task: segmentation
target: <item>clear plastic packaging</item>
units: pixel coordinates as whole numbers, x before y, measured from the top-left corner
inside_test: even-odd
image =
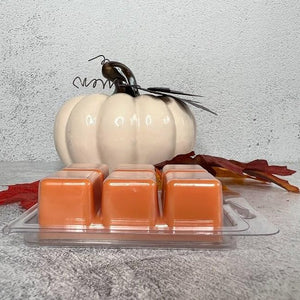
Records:
[[[114,247],[144,247],[167,248],[206,248],[215,249],[236,247],[236,236],[269,235],[278,233],[278,229],[261,215],[258,211],[254,210],[243,197],[220,191],[219,181],[210,175],[194,171],[186,177],[182,170],[166,176],[163,191],[157,191],[155,177],[153,173],[145,171],[127,171],[127,165],[124,171],[116,171],[110,174],[101,185],[101,205],[93,203],[93,197],[100,198],[91,185],[97,186],[97,172],[82,171],[83,176],[78,176],[78,171],[62,171],[41,181],[39,196],[39,202],[14,221],[2,228],[5,234],[20,233],[24,235],[25,242],[34,245],[89,246]],[[71,213],[65,217],[58,216],[53,212],[67,210],[73,203],[77,203],[79,207],[70,208]],[[73,187],[78,187],[78,190],[87,195],[86,199],[78,197],[79,192],[74,192]],[[187,193],[183,192],[183,196],[177,197],[181,192],[178,188],[187,187]],[[184,210],[181,202],[190,205],[191,209]],[[53,219],[43,215],[50,209]],[[59,209],[59,204],[65,201],[63,209]],[[176,192],[168,194],[168,189]],[[70,183],[67,177],[71,174]],[[198,189],[205,189],[204,193]],[[81,179],[85,184],[80,184]],[[51,190],[53,185],[55,189]]]
[[[45,227],[41,227],[38,222],[38,206],[37,204],[28,210],[15,220],[3,228],[3,233],[7,234],[14,233],[18,233],[23,234],[25,242],[34,245],[86,246],[117,247],[133,247],[137,248],[142,247],[167,248],[207,248],[211,249],[232,248],[236,246],[236,236],[271,235],[275,234],[279,232],[278,228],[272,224],[262,215],[257,211],[252,208],[244,198],[238,197],[236,198],[228,198],[223,205],[223,226],[217,229],[212,230],[205,228],[194,230],[171,230],[163,225],[158,226],[154,229],[150,230],[125,228],[121,229],[106,229],[101,225],[79,226]]]

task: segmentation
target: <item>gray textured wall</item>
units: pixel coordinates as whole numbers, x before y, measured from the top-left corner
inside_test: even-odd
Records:
[[[90,58],[101,53],[112,60],[119,60],[130,66],[142,86],[166,86],[205,95],[202,103],[219,113],[218,118],[203,111],[194,110],[197,120],[198,132],[196,148],[198,152],[245,160],[261,157],[274,161],[295,161],[300,159],[300,114],[299,95],[300,65],[299,54],[300,4],[299,0],[279,1],[153,1],[149,2],[143,1],[10,1],[0,0],[1,79],[0,84],[0,160],[58,160],[52,136],[55,115],[64,101],[77,94],[92,92],[88,89],[77,90],[70,84],[76,75],[91,78],[100,75],[100,65],[96,62],[86,62]]]

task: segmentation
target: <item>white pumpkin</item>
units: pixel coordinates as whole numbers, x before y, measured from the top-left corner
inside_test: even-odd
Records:
[[[121,163],[140,163],[155,164],[170,159],[176,155],[186,153],[193,150],[196,133],[195,119],[186,104],[179,103],[169,96],[165,102],[159,97],[144,95],[133,97],[125,93],[117,93],[110,96],[102,94],[83,95],[67,101],[56,116],[54,137],[57,151],[64,164],[77,163],[107,163],[111,170]]]

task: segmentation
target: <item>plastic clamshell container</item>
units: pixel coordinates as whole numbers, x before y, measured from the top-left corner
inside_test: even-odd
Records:
[[[74,163],[65,167],[63,170],[76,171],[93,171],[98,173],[102,180],[102,181],[107,177],[109,173],[109,169],[107,165],[106,164],[88,163]]]
[[[164,217],[166,222],[169,227],[209,227],[213,229],[222,227],[223,204],[222,191],[222,186],[220,181],[207,172],[175,172],[170,171],[165,176],[164,188],[163,211]]]
[[[155,226],[158,215],[158,207],[157,188],[156,177],[152,172],[146,171],[114,171],[106,178],[103,184],[102,201],[102,219],[104,227],[133,226],[144,226],[151,227]]]
[[[149,164],[121,164],[117,166],[117,168],[113,171],[148,171],[155,172],[155,169],[153,165]]]
[[[3,234],[16,233],[22,233],[26,243],[36,245],[121,247],[183,248],[197,248],[220,249],[236,247],[236,236],[271,235],[279,232],[278,228],[272,224],[262,215],[251,207],[248,202],[237,193],[228,189],[222,191],[219,181],[209,174],[192,165],[188,165],[188,171],[184,165],[172,167],[172,172],[167,171],[164,192],[158,191],[154,173],[140,168],[138,165],[129,171],[124,170],[112,172],[103,182],[105,171],[100,165],[82,164],[73,164],[70,170],[63,170],[41,180],[39,192],[39,202],[3,228]],[[201,186],[204,190],[197,190]]]
[[[168,172],[183,171],[183,172],[187,171],[192,172],[192,171],[201,172],[199,171],[207,172],[204,168],[199,165],[195,164],[168,164],[163,167],[162,172],[165,176]]]
[[[96,216],[100,208],[100,204],[102,184],[103,181],[98,172],[90,171],[71,171],[63,170],[41,180],[39,188],[39,224],[42,226],[83,225],[87,226],[91,224],[93,220]]]
[[[110,229],[105,229],[102,225],[85,227],[79,226],[64,226],[56,227],[50,226],[44,227],[39,224],[38,219],[38,203],[26,211],[20,216],[5,226],[2,230],[4,234],[19,233],[23,235],[25,243],[30,245],[47,246],[76,246],[89,247],[91,246],[120,248],[124,247],[128,248],[133,247],[138,248],[142,247],[159,248],[182,248],[205,249],[212,249],[216,250],[221,249],[235,248],[238,236],[266,236],[273,235],[279,232],[278,228],[271,223],[261,214],[252,208],[244,198],[238,197],[227,199],[223,207],[223,226],[216,230],[190,230],[182,231],[170,230],[165,227],[161,227],[153,229],[131,230],[127,228],[118,230]]]

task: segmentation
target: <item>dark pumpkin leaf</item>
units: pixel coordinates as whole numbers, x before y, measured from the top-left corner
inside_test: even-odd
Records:
[[[188,104],[206,111],[211,113],[215,115],[217,115],[217,113],[216,113],[202,105],[197,101],[183,98],[180,98],[173,95],[180,95],[196,97],[204,97],[200,95],[195,95],[172,90],[168,88],[159,87],[155,88],[144,88],[138,85],[133,85],[127,84],[122,86],[127,87],[129,87],[148,92],[154,94],[166,97],[171,97],[177,101],[179,102],[183,102]]]
[[[182,92],[169,89],[170,88],[162,87],[150,87],[146,89],[151,92],[151,91],[154,92],[160,92],[174,94],[189,96],[196,97],[204,97],[200,95],[198,95],[187,93]]]

